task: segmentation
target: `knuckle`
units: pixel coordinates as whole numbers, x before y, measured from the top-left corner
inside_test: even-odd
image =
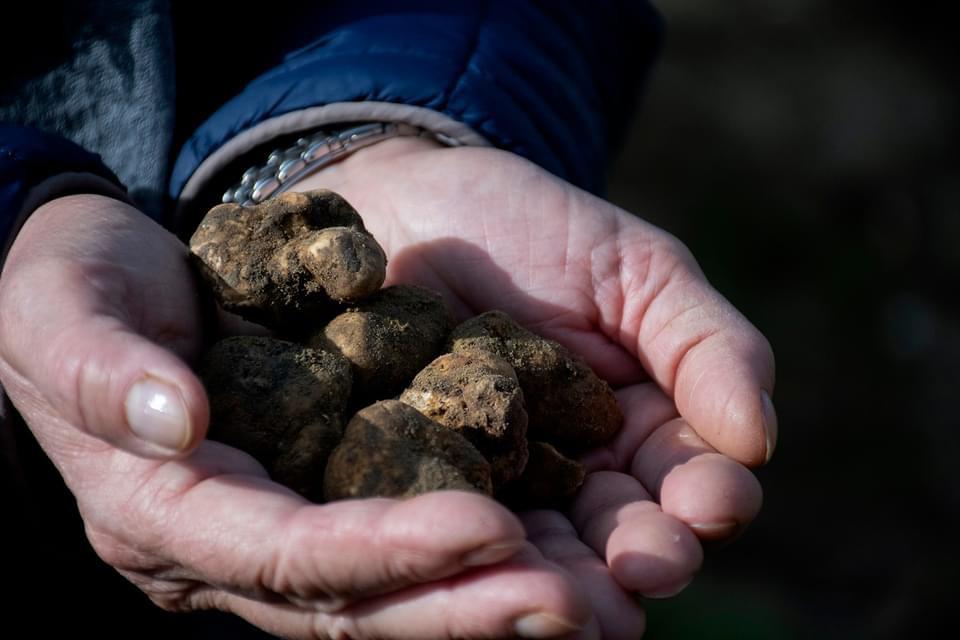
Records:
[[[120,434],[114,433],[120,421],[113,413],[113,405],[110,398],[118,379],[116,371],[108,365],[109,355],[114,346],[99,340],[94,346],[84,332],[90,327],[65,330],[53,338],[45,352],[44,367],[52,384],[47,388],[48,400],[62,412],[64,417],[76,427],[83,431],[108,441]]]
[[[326,509],[300,510],[284,531],[284,539],[274,546],[274,551],[266,555],[257,572],[256,582],[264,589],[278,593],[296,594],[299,599],[335,602],[337,594],[326,581],[331,574],[329,565],[326,572],[316,571],[315,556],[310,553],[317,540],[323,540],[329,545],[337,545],[336,525],[326,514]],[[303,586],[310,586],[306,592]]]
[[[677,237],[669,233],[664,232],[663,236],[659,238],[653,251],[666,259],[674,261],[686,267],[695,267],[697,262],[693,254],[686,244]]]
[[[102,381],[105,372],[94,362],[85,359],[79,347],[81,343],[73,331],[65,331],[51,342],[46,353],[40,355],[48,383],[44,385],[42,389],[47,399],[68,422],[81,431],[99,437],[104,437],[105,424],[95,418],[97,408],[104,406],[101,399],[96,397],[91,397],[91,390],[99,388],[98,381]]]
[[[94,530],[88,526],[87,535],[89,542],[100,559],[115,569],[122,571],[136,569],[135,555],[128,546],[124,544],[114,535]]]
[[[770,369],[770,375],[772,379],[775,368],[775,354],[771,343],[767,337],[761,333],[759,329],[754,328],[755,334],[755,342],[756,348],[764,362]]]
[[[158,607],[168,612],[181,612],[222,607],[222,601],[218,599],[218,592],[189,577],[183,569],[167,562],[162,562],[154,555],[137,550],[124,543],[117,537],[108,533],[88,529],[88,539],[99,558],[116,570],[141,591]]]
[[[414,550],[404,549],[396,549],[389,555],[384,567],[384,578],[389,584],[404,585],[418,583],[430,579],[429,572],[426,568],[432,558],[428,558],[426,554]]]
[[[115,534],[87,525],[87,537],[98,557],[112,567],[121,572],[130,572],[138,574],[155,576],[170,573],[175,568],[170,563],[161,561],[158,554],[125,541],[122,534]]]
[[[363,637],[356,619],[348,616],[336,616],[332,617],[324,616],[318,616],[314,618],[313,637],[319,640],[357,640]]]
[[[229,611],[230,607],[225,594],[219,590],[196,583],[181,583],[161,581],[152,581],[147,585],[137,585],[157,607],[172,613],[185,613],[195,611],[214,610]]]

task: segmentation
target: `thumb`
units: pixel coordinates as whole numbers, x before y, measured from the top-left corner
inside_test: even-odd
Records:
[[[774,359],[770,345],[761,333],[718,292],[711,287],[687,249],[671,236],[660,241],[665,248],[657,254],[659,259],[650,261],[644,290],[634,297],[641,302],[633,308],[641,310],[626,318],[632,334],[637,336],[636,351],[641,361],[664,390],[672,396],[680,413],[703,438],[719,451],[751,467],[758,466],[769,460],[776,445],[777,420],[771,399],[774,383]]]
[[[8,331],[4,330],[6,360],[14,380],[3,380],[13,403],[20,408],[20,400],[33,404],[40,403],[54,416],[82,431],[132,453],[150,457],[171,457],[187,453],[205,436],[208,420],[208,402],[201,382],[178,356],[132,331],[116,319],[108,316],[92,316],[84,318],[71,318],[68,324],[40,322],[22,332],[15,344],[9,344]]]
[[[65,424],[137,455],[164,458],[186,454],[205,436],[210,412],[203,385],[177,353],[188,354],[199,345],[199,315],[193,295],[181,281],[190,282],[184,260],[170,259],[168,268],[161,259],[148,260],[150,248],[141,251],[143,268],[134,274],[111,260],[73,259],[22,250],[8,260],[0,280],[0,380],[11,400],[37,434]],[[155,250],[164,259],[174,249]]]
[[[184,362],[174,354],[108,319],[96,319],[88,324],[64,331],[58,342],[66,343],[62,348],[50,348],[45,355],[49,371],[56,375],[36,378],[44,395],[69,422],[86,432],[130,452],[151,457],[169,457],[187,453],[205,436],[208,420],[208,404],[202,384]]]

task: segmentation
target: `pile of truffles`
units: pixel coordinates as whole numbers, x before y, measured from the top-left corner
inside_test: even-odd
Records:
[[[211,402],[210,438],[244,450],[261,462],[273,478],[316,502],[377,496],[404,497],[444,489],[477,490],[518,508],[556,506],[571,498],[584,479],[584,469],[572,458],[611,439],[623,420],[612,390],[581,359],[557,343],[528,332],[502,312],[491,311],[457,325],[440,294],[419,286],[399,285],[382,288],[387,258],[357,212],[337,193],[322,191],[283,194],[254,207],[226,204],[212,208],[190,240],[192,259],[223,308],[270,329],[276,337],[235,336],[221,340],[208,351],[199,369]]]

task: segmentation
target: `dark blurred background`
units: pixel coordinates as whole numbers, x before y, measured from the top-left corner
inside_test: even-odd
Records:
[[[953,626],[953,591],[960,564],[953,547],[960,531],[960,485],[951,470],[960,453],[960,419],[955,408],[960,380],[960,121],[956,23],[942,14],[947,3],[910,3],[887,0],[654,0],[667,20],[667,40],[634,127],[614,169],[610,196],[615,202],[674,233],[689,245],[712,282],[770,338],[778,358],[779,448],[772,465],[757,472],[765,489],[765,506],[755,524],[734,544],[710,551],[700,577],[675,600],[648,602],[648,639],[889,639],[939,637]],[[188,637],[157,609],[141,612],[143,598],[133,590],[107,594],[88,588],[117,578],[108,567],[96,561],[75,526],[68,536],[54,526],[20,531],[46,549],[39,559],[6,545],[18,602],[37,602],[54,614],[35,619],[46,628],[89,629],[133,611],[155,637]],[[69,513],[69,495],[37,506],[45,514]],[[9,622],[35,615],[14,605],[2,610]],[[193,637],[211,637],[202,625]]]
[[[960,455],[960,420],[954,407],[960,387],[960,161],[956,25],[932,5],[887,1],[765,0],[657,0],[667,22],[667,40],[634,128],[612,174],[611,200],[678,235],[691,248],[712,282],[770,338],[777,356],[778,377],[775,401],[780,417],[780,443],[773,463],[758,473],[765,490],[765,507],[752,528],[735,544],[709,553],[702,575],[682,596],[667,602],[649,602],[648,638],[924,638],[952,627],[953,587],[960,570],[956,550],[960,489],[951,468]]]

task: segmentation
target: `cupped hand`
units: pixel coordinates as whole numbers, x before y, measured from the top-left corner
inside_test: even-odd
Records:
[[[762,335],[709,284],[688,250],[671,235],[570,185],[511,153],[485,148],[445,148],[423,139],[394,139],[362,151],[296,185],[296,189],[332,188],[354,204],[389,256],[388,282],[420,283],[442,291],[462,318],[489,309],[503,309],[528,327],[573,349],[615,387],[626,417],[624,427],[611,444],[584,457],[590,474],[569,512],[539,511],[523,515],[528,535],[546,557],[569,571],[584,587],[605,638],[637,637],[644,616],[631,593],[660,598],[677,593],[691,580],[702,559],[701,541],[730,539],[755,517],[761,502],[761,488],[747,468],[768,462],[776,443],[777,423],[771,400],[775,367],[770,347]]]
[[[577,582],[526,541],[524,528],[514,515],[488,498],[467,493],[441,492],[406,501],[370,500],[314,505],[269,480],[263,468],[245,453],[204,439],[209,411],[202,386],[187,364],[201,347],[201,306],[181,243],[131,206],[102,196],[78,195],[53,200],[34,212],[16,238],[0,277],[0,382],[75,496],[91,542],[98,554],[160,605],[172,611],[213,608],[232,611],[264,629],[288,637],[354,638],[551,637],[583,628],[590,634],[591,609]]]

